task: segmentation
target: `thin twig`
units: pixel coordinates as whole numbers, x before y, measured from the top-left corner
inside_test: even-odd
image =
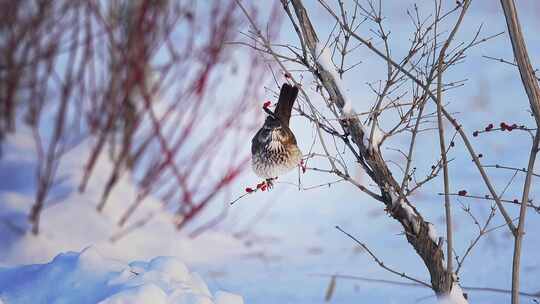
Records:
[[[388,271],[403,278],[405,278],[423,286],[430,288],[432,288],[433,287],[429,284],[425,282],[418,279],[412,277],[402,272],[397,271],[385,265],[382,260],[379,259],[366,245],[350,234],[348,233],[338,226],[334,227],[339,230],[339,231],[343,233],[359,245],[372,257],[379,266]]]

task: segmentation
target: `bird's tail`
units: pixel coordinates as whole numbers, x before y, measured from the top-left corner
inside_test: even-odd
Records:
[[[298,94],[299,90],[296,86],[292,86],[287,83],[284,83],[281,88],[281,89],[277,105],[274,112],[281,122],[287,126],[289,125],[289,123],[293,106]]]

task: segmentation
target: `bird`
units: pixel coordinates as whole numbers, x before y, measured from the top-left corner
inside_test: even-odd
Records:
[[[252,140],[251,150],[252,154],[252,169],[258,177],[265,179],[269,189],[273,185],[272,181],[276,179],[277,177],[290,171],[300,164],[302,157],[302,153],[298,146],[294,133],[289,127],[289,123],[293,106],[299,91],[298,87],[284,83],[281,88],[276,108],[273,112],[266,107],[262,107],[268,115],[263,125],[254,136]]]

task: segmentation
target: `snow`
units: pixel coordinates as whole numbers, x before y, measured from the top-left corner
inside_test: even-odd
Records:
[[[157,211],[147,224],[130,232],[115,242],[111,242],[110,238],[125,230],[117,226],[117,217],[107,210],[102,214],[98,213],[86,194],[73,193],[65,201],[56,204],[44,210],[42,216],[42,233],[37,236],[23,232],[27,212],[32,202],[32,197],[9,193],[0,196],[1,205],[0,216],[11,221],[10,226],[0,226],[0,232],[3,236],[4,246],[0,253],[0,263],[7,264],[19,264],[42,263],[52,258],[60,251],[79,251],[88,246],[93,245],[108,257],[128,260],[139,259],[150,259],[159,255],[177,256],[190,263],[203,263],[222,260],[229,256],[245,252],[242,242],[229,235],[217,232],[210,232],[202,235],[198,238],[192,239],[178,232],[173,225],[174,215],[163,211]],[[152,205],[145,205],[140,208],[140,213],[148,212]],[[129,203],[129,200],[113,202],[116,204]],[[214,250],[199,254],[207,248],[215,248]]]
[[[438,234],[434,224],[430,223],[428,223],[428,234],[430,238],[433,242],[437,244],[438,242]]]
[[[0,191],[0,235],[3,248],[0,252],[0,265],[30,264],[43,263],[50,260],[60,252],[71,251],[80,251],[91,245],[105,256],[126,261],[143,259],[149,260],[157,256],[175,256],[190,264],[197,263],[201,264],[225,260],[231,256],[245,253],[246,249],[242,242],[229,234],[215,231],[210,231],[195,239],[179,233],[174,225],[174,214],[162,208],[162,204],[156,199],[149,197],[144,201],[124,227],[118,227],[118,220],[135,199],[137,193],[136,186],[127,176],[122,176],[111,193],[110,198],[102,213],[95,211],[103,186],[112,166],[105,156],[98,160],[94,174],[102,178],[91,178],[85,192],[72,191],[61,201],[46,206],[41,215],[41,233],[36,236],[26,232],[28,228],[27,216],[34,200],[35,195],[11,191]],[[75,189],[81,179],[83,162],[88,151],[84,144],[65,155],[59,170],[59,176],[65,178],[67,187]],[[111,237],[121,234],[133,223],[145,218],[150,218],[145,225],[127,233],[116,241],[110,241]],[[19,154],[28,154],[26,150],[19,150]]]
[[[130,178],[122,176],[111,193],[109,201],[101,214],[95,210],[112,165],[105,156],[98,160],[93,177],[83,193],[76,191],[82,172],[82,167],[89,151],[87,144],[83,144],[66,154],[59,168],[59,175],[66,180],[63,186],[69,190],[62,200],[47,204],[41,216],[40,234],[36,236],[29,232],[28,214],[34,200],[33,192],[0,190],[0,268],[0,287],[0,299],[7,303],[174,303],[193,304],[220,303],[223,293],[217,293],[219,298],[215,301],[206,283],[199,274],[189,271],[187,265],[204,265],[222,263],[234,256],[250,253],[242,241],[227,233],[216,231],[210,231],[194,239],[178,231],[174,225],[174,214],[164,209],[159,201],[151,197],[144,201],[124,227],[118,227],[118,220],[135,198],[137,193],[136,186]],[[17,158],[17,155],[31,155],[24,141],[7,138],[10,145],[6,151],[10,161],[19,164],[30,160],[26,157]],[[128,232],[116,241],[111,241],[112,237],[124,233],[132,223],[148,218],[148,222],[143,226]],[[230,303],[242,303],[242,297],[229,295]],[[53,189],[53,196],[57,193],[58,189]]]
[[[346,274],[376,278],[395,279],[359,251],[352,242],[334,229],[336,224],[345,228],[377,251],[388,265],[394,265],[407,274],[430,281],[425,266],[400,233],[402,227],[386,216],[380,204],[345,183],[299,192],[294,186],[280,184],[271,192],[248,196],[229,211],[227,219],[216,228],[192,240],[170,226],[171,217],[160,213],[159,202],[148,198],[134,216],[154,210],[156,214],[148,224],[111,245],[108,238],[120,230],[116,225],[117,217],[132,200],[134,187],[123,179],[102,214],[95,212],[95,201],[100,197],[100,186],[89,186],[90,194],[71,194],[62,203],[46,204],[42,233],[39,237],[19,233],[24,226],[35,189],[32,185],[35,167],[29,165],[21,166],[26,161],[35,161],[35,148],[31,133],[24,134],[19,127],[16,132],[19,145],[29,150],[10,150],[6,141],[2,145],[0,195],[0,264],[11,268],[18,263],[31,264],[48,262],[62,251],[80,251],[91,244],[104,256],[127,261],[147,261],[139,263],[129,263],[131,269],[143,273],[145,264],[155,256],[172,255],[202,275],[190,274],[192,285],[198,278],[212,290],[215,304],[219,302],[217,288],[240,293],[248,304],[280,303],[324,303],[324,291],[328,284],[328,277],[313,277],[313,273]],[[448,71],[449,81],[466,77],[471,79],[466,88],[447,91],[451,106],[449,110],[459,112],[460,121],[467,132],[484,127],[485,123],[511,120],[517,123],[531,122],[517,70],[485,60],[482,55],[512,58],[512,50],[507,48],[507,39],[496,39],[467,54],[471,60]],[[499,229],[488,234],[469,256],[461,274],[464,286],[508,288],[511,275],[512,248],[507,230]],[[436,299],[431,290],[420,288],[397,288],[393,285],[339,280],[331,304],[342,304],[360,301],[367,303],[399,303],[424,298],[420,303],[434,304]],[[522,166],[527,161],[522,152],[530,150],[530,138],[525,134],[512,132],[475,137],[473,145],[480,149],[487,161],[499,156],[508,165]],[[345,87],[358,112],[370,110],[371,96],[362,84],[385,78],[385,63],[360,51],[359,55],[348,60],[363,59],[363,68],[350,70]],[[444,226],[444,210],[436,203],[441,183],[437,179],[415,192],[411,202],[440,229]],[[523,256],[522,291],[537,292],[540,233],[527,233]],[[484,195],[485,187],[468,157],[457,157],[452,163],[457,184]],[[413,163],[420,177],[429,172],[429,166],[439,159],[438,141],[432,142],[428,135],[419,137]],[[389,6],[400,6],[387,11],[396,47],[409,46],[408,20],[397,18],[412,1],[395,1]],[[463,253],[477,234],[476,226],[456,208],[455,246],[457,253]],[[482,9],[472,10],[473,18],[465,19],[464,29],[483,20],[489,20],[493,32],[504,31],[506,25],[498,10],[490,10],[491,3],[477,2]],[[300,146],[308,147],[313,129],[303,118],[293,116],[292,126]],[[482,304],[510,302],[509,295],[468,291],[471,302]],[[66,183],[78,183],[80,179],[64,167],[83,165],[87,156],[80,154],[60,166]],[[249,171],[231,190],[232,197],[258,179]],[[523,2],[523,23],[529,15],[529,28],[534,28],[535,1]],[[320,184],[330,180],[327,175],[311,173],[302,175],[304,185]],[[490,203],[470,201],[472,210],[483,219],[490,213]],[[491,170],[490,175],[495,185],[505,185],[512,174],[499,170]],[[92,185],[106,181],[110,167],[101,165],[91,179]],[[531,221],[527,221],[527,231],[539,231],[538,214],[531,213]],[[249,242],[259,255],[244,256],[241,242]],[[520,196],[522,189],[517,183],[508,188],[508,197]],[[134,276],[127,268],[116,277],[120,283]],[[397,149],[407,149],[408,140],[387,142]],[[335,25],[322,18],[316,25],[323,31]],[[241,241],[226,234],[248,231]],[[316,13],[318,2],[306,3],[307,10]],[[371,182],[365,173],[359,173],[357,178],[367,185]],[[270,206],[264,216],[255,220],[263,206]],[[389,151],[387,159],[397,161],[401,157]],[[401,177],[399,169],[389,164],[396,177]],[[296,176],[291,175],[280,181],[295,182]],[[516,215],[519,210],[509,205],[509,212]],[[396,54],[407,54],[408,49],[397,49]],[[240,61],[239,69],[247,69],[245,62]],[[496,225],[504,220],[499,217],[492,222]],[[474,31],[464,31],[465,36],[474,35]],[[209,212],[222,210],[219,204]],[[295,39],[295,32],[284,33]],[[323,165],[312,160],[312,167]],[[381,126],[387,128],[386,120],[381,120]],[[0,303],[12,304],[3,298]],[[318,143],[313,151],[321,150]]]
[[[401,203],[402,201],[403,200],[398,198],[400,197],[395,193],[395,190],[392,186],[391,190],[392,189],[389,193],[392,201],[392,207],[396,206],[396,205]]]
[[[239,304],[243,304],[244,302],[242,297],[232,293],[221,291],[217,291],[215,297],[216,304],[234,304],[238,303]]]
[[[160,288],[153,284],[150,283],[134,287],[131,287],[124,289],[102,301],[98,302],[101,304],[125,304],[134,303],[141,304],[148,303],[167,304],[167,295]]]
[[[454,282],[450,293],[449,295],[440,299],[440,304],[468,304],[467,298],[466,300],[463,295],[463,291],[459,284],[456,282]]]
[[[369,148],[371,149],[371,148],[377,151],[379,151],[379,147],[384,137],[385,133],[380,128],[377,123],[373,123],[375,124],[370,128],[369,127],[370,133],[372,128],[373,130],[373,134],[368,134],[365,136],[370,136]]]
[[[10,268],[0,268],[0,297],[8,303],[22,304],[43,303],[78,303],[129,304],[243,304],[243,297],[228,292],[218,291],[213,297],[207,286],[198,274],[189,272],[185,264],[175,257],[157,257],[147,262],[143,261],[135,261],[128,264],[103,257],[94,247],[89,247],[80,252],[70,252],[58,254],[50,263],[19,266]]]
[[[316,59],[320,66],[325,70],[329,72],[338,88],[340,92],[344,99],[344,105],[342,110],[345,116],[353,116],[354,112],[352,106],[352,104],[349,99],[342,85],[341,80],[332,62],[331,54],[328,48],[322,42],[318,42],[316,46],[316,53],[318,57]]]
[[[399,205],[400,205],[402,209],[406,212],[406,218],[408,222],[409,222],[415,233],[418,233],[420,228],[419,225],[416,214],[411,206],[396,194],[394,189],[393,186],[391,191],[389,191],[392,201],[392,207]]]
[[[402,208],[406,211],[406,215],[408,220],[411,221],[416,218],[416,215],[414,211],[411,206],[404,201],[402,200],[400,200],[399,204],[400,204]]]
[[[416,217],[416,214],[412,208],[409,204],[402,200],[400,200],[400,203],[399,203],[406,213],[407,220],[412,226],[414,232],[417,233],[419,232],[419,225],[418,221]]]
[[[340,78],[332,62],[332,58],[331,54],[329,50],[322,42],[318,42],[316,45],[317,62],[321,65],[323,69],[330,73],[334,80],[341,90],[340,82]]]
[[[349,118],[355,116],[355,113],[350,100],[348,96],[340,78],[332,62],[332,57],[330,52],[328,48],[321,42],[316,43],[316,49],[315,51],[317,55],[316,61],[323,69],[329,72],[344,99],[344,103],[342,111],[344,118]],[[378,130],[378,126],[375,131],[376,132],[370,142],[369,139],[370,133],[368,133],[361,122],[358,119],[357,122],[364,134],[363,139],[363,145],[368,148],[373,147],[378,150],[378,144],[383,137],[379,128]]]

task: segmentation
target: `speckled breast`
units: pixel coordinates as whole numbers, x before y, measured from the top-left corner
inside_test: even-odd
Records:
[[[290,145],[285,148],[284,146],[280,146],[275,149],[271,149],[265,148],[260,150],[258,153],[252,154],[252,168],[256,175],[264,179],[274,178],[290,171],[296,167],[300,162],[302,154],[298,147],[295,145]]]

